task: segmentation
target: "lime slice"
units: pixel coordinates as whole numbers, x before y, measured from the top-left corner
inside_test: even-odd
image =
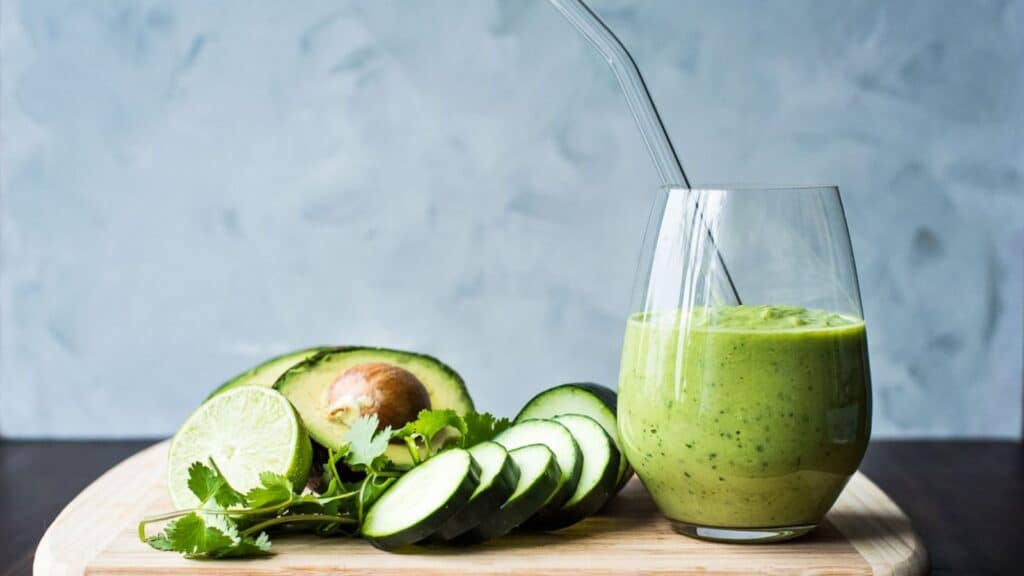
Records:
[[[285,397],[274,389],[255,387],[240,387],[217,395],[200,406],[186,421],[173,438],[169,449],[168,472],[168,487],[172,502],[179,509],[195,507],[199,502],[188,488],[188,468],[196,461],[206,463],[211,457],[230,485],[242,493],[258,485],[260,472],[269,471],[287,476],[297,491],[305,485],[311,465],[312,453],[311,442],[296,411]]]

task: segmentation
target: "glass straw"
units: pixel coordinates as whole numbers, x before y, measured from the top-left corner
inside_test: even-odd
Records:
[[[549,0],[587,39],[604,57],[614,72],[662,182],[668,188],[691,188],[690,183],[641,74],[633,58],[616,36],[598,16],[581,0]],[[705,225],[709,240],[714,247],[722,271],[729,286],[736,304],[742,303],[738,291],[710,229]]]

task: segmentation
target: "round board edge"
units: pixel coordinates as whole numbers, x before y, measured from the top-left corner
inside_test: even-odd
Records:
[[[154,484],[162,485],[169,442],[165,440],[129,456],[97,478],[71,500],[49,526],[37,546],[33,563],[33,574],[83,574],[89,562],[99,555],[110,542],[145,513],[153,499],[162,497],[151,492]],[[875,574],[890,574],[894,576],[914,576],[927,573],[929,562],[926,550],[908,518],[894,501],[864,474],[857,472],[852,478],[827,518],[844,536],[862,532],[866,522],[875,531],[881,526],[889,535],[884,545],[847,536],[849,542],[869,565]],[[103,514],[96,515],[97,508],[91,501],[98,498],[103,504]],[[862,512],[857,514],[843,513],[850,510]],[[84,523],[89,525],[89,530],[80,529]],[[884,523],[877,518],[886,518]]]
[[[930,564],[926,548],[905,513],[886,493],[859,470],[852,478],[826,517],[844,536],[871,568],[873,574],[897,576],[917,576],[928,573]],[[865,527],[874,530],[883,529],[889,534],[881,546],[876,538],[868,541],[851,536],[862,532]]]
[[[49,526],[36,547],[33,562],[33,575],[82,575],[88,563],[122,532],[125,526],[139,519],[155,496],[151,492],[154,479],[162,484],[169,440],[164,440],[129,456],[102,474],[74,497],[61,511]],[[98,497],[105,503],[102,514],[96,515],[91,500]],[[82,523],[88,523],[89,530],[81,530]]]

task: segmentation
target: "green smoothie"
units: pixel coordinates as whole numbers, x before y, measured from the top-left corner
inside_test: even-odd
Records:
[[[671,520],[692,525],[727,528],[772,528],[814,525],[820,521],[858,466],[866,448],[870,429],[870,389],[864,320],[820,310],[781,306],[723,306],[694,309],[688,318],[678,311],[634,315],[629,319],[625,337],[619,387],[618,421],[623,450],[663,513]]]

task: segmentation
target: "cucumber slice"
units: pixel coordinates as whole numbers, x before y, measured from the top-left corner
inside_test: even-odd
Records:
[[[533,444],[541,444],[547,446],[555,456],[561,472],[561,477],[559,487],[546,504],[545,509],[557,510],[569,499],[575,490],[582,468],[582,455],[572,435],[565,426],[550,420],[527,420],[517,424],[492,439],[509,450]]]
[[[404,475],[373,505],[363,521],[362,534],[376,547],[387,550],[413,544],[429,536],[468,504],[480,481],[480,467],[466,449],[451,449],[433,457]]]
[[[619,468],[617,476],[617,492],[625,485],[633,474],[633,470],[624,456],[618,437],[616,413],[617,407],[617,395],[614,390],[595,383],[570,383],[557,386],[541,392],[530,400],[515,418],[516,423],[530,419],[549,419],[562,414],[580,414],[591,417],[601,425],[614,442],[620,454]]]
[[[519,476],[518,468],[504,447],[499,444],[490,441],[477,444],[469,449],[471,456],[481,467],[480,483],[470,498],[470,502],[438,529],[435,535],[444,540],[450,540],[477,526],[486,518],[501,508],[515,490]]]
[[[554,530],[570,526],[596,512],[615,494],[619,457],[619,453],[611,439],[602,426],[590,417],[576,414],[570,414],[555,417],[555,421],[568,428],[576,440],[583,455],[583,467],[575,492],[558,511],[546,509],[530,520],[529,527],[547,530]]]
[[[514,492],[502,506],[477,526],[458,537],[455,542],[466,544],[479,542],[504,535],[537,513],[558,488],[561,481],[561,472],[556,457],[546,445],[537,444],[514,449],[508,452],[519,471],[519,478]]]
[[[206,463],[212,458],[230,485],[243,493],[260,484],[259,473],[270,471],[286,476],[297,490],[305,485],[311,464],[311,442],[296,411],[284,396],[270,388],[243,386],[217,395],[200,406],[183,424],[173,438],[169,448],[167,477],[170,496],[175,508],[182,509],[196,507],[198,500],[188,487],[189,469],[194,462]]]

